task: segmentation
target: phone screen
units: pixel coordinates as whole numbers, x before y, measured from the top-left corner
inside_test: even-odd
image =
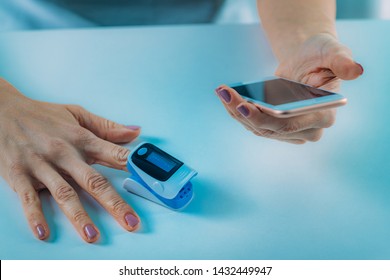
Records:
[[[319,89],[282,79],[276,79],[243,85],[233,87],[239,94],[245,97],[255,100],[270,104],[275,106],[305,100],[312,99],[323,96],[336,95],[334,93]]]

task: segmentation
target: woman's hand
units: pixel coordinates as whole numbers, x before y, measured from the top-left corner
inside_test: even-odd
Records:
[[[354,79],[363,74],[363,69],[361,65],[354,62],[350,50],[346,47],[340,44],[332,35],[323,33],[312,36],[295,50],[290,49],[286,59],[282,60],[277,68],[276,75],[285,78],[296,81],[316,87],[320,87],[332,91],[337,91],[341,79],[346,80]],[[323,129],[332,126],[335,121],[336,110],[334,109],[320,111],[304,115],[287,118],[276,118],[263,113],[259,107],[252,103],[246,101],[234,90],[226,86],[220,86],[216,91],[226,109],[232,117],[242,123],[245,127],[256,135],[296,144],[302,144],[308,141],[317,141],[322,137]]]
[[[140,127],[120,125],[92,114],[79,106],[53,104],[31,100],[20,93],[13,87],[5,81],[0,79],[0,173],[18,195],[22,203],[29,224],[36,237],[40,239],[46,239],[49,235],[49,228],[43,213],[38,192],[43,189],[47,188],[80,235],[86,242],[96,242],[99,238],[99,230],[83,207],[75,190],[67,181],[74,181],[95,199],[128,231],[136,230],[139,225],[139,218],[132,208],[123,200],[106,179],[89,165],[96,163],[117,169],[125,170],[129,150],[113,143],[121,143],[130,142],[140,134]]]

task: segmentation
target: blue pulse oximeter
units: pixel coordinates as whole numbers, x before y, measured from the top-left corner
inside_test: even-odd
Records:
[[[174,210],[180,210],[190,203],[194,195],[192,185],[190,181],[193,177],[197,175],[197,172],[180,161],[157,147],[149,143],[140,143],[128,157],[127,166],[128,170],[132,175],[123,182],[123,187],[128,191]]]

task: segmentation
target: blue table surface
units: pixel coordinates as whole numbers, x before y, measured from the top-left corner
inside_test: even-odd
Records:
[[[388,161],[390,153],[390,81],[388,74],[390,59],[389,21],[339,21],[338,26],[340,40],[351,48],[357,61],[364,66],[365,75],[355,81],[343,82],[340,92],[349,98],[348,105],[339,109],[336,125],[326,131],[320,142],[297,146],[254,136],[228,115],[213,91],[219,84],[255,80],[273,74],[276,64],[263,33],[258,25],[180,26],[14,32],[0,34],[0,75],[8,80],[29,97],[50,102],[79,104],[98,114],[124,124],[143,126],[142,137],[137,141],[150,141],[195,168],[200,173],[193,182],[196,197],[185,211],[175,212],[128,193],[121,187],[127,173],[96,166],[107,177],[122,196],[136,209],[142,220],[142,228],[136,233],[127,233],[94,201],[84,193],[80,193],[81,200],[102,234],[99,244],[86,244],[78,235],[49,194],[42,192],[43,207],[53,234],[45,243],[34,238],[27,224],[18,198],[4,180],[0,180],[0,259],[390,259],[390,165]]]

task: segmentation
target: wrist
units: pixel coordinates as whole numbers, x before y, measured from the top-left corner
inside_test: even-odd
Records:
[[[258,0],[258,9],[262,24],[271,44],[273,51],[280,62],[285,60],[298,51],[301,46],[310,38],[318,34],[328,34],[336,37],[335,19],[336,15],[336,0],[293,0]]]
[[[4,108],[5,107],[13,106],[13,104],[19,100],[20,102],[20,100],[24,101],[28,99],[13,86],[5,80],[2,78],[0,78],[0,107]]]
[[[273,32],[269,34],[269,38],[271,42],[271,46],[274,53],[276,57],[280,63],[291,58],[295,54],[297,53],[304,43],[314,36],[321,34],[326,34],[336,39],[337,39],[337,35],[335,26],[333,22],[328,23],[320,22],[314,22],[300,25],[297,28],[296,23],[294,28],[290,27],[295,25],[285,22],[285,28],[282,27],[278,28],[278,32]]]

